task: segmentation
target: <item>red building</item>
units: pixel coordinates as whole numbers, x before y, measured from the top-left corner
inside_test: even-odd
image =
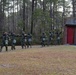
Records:
[[[72,19],[71,19],[67,21],[66,22],[64,32],[64,43],[66,44],[70,44],[71,45],[76,44],[76,20]]]

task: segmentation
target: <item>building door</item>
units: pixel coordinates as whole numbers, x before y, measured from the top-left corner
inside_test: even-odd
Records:
[[[67,26],[67,43],[70,44],[74,44],[74,29],[75,31],[74,27],[69,26],[68,28]]]

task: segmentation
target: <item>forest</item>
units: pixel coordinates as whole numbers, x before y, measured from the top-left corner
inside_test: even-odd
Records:
[[[57,31],[60,32],[61,32],[60,38],[61,36],[61,42],[63,38],[64,27],[66,22],[66,18],[67,20],[68,18],[73,16],[74,15],[73,8],[73,0],[0,0],[0,35],[5,31],[9,32],[13,32],[17,34],[20,34],[23,30],[27,35],[27,33],[31,33],[32,34],[35,39],[36,37],[35,42],[39,41],[36,39],[39,39],[39,35],[40,36],[42,32],[45,32],[48,37],[49,32],[52,32],[54,36],[54,39],[56,39],[56,35],[55,35]]]

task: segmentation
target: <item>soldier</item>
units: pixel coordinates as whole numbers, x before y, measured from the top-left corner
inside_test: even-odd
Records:
[[[55,35],[55,45],[58,45],[60,41],[60,34],[58,30],[56,30]]]
[[[46,38],[45,32],[44,34],[43,32],[41,38],[40,36],[41,40],[41,43],[42,47],[45,46]]]
[[[60,42],[60,36],[61,32],[57,32],[57,43],[59,46]]]
[[[4,32],[2,36],[2,41],[1,48],[0,52],[1,52],[3,47],[5,46],[7,52],[8,50],[8,43],[9,37],[7,32]]]
[[[11,35],[11,49],[13,50],[14,49],[15,50],[16,38],[14,37],[16,37],[15,33],[11,33],[10,37]]]
[[[25,48],[26,48],[27,42],[27,34],[25,34],[25,38],[24,43]]]
[[[26,33],[22,32],[21,37],[21,42],[22,50],[25,46],[26,49],[25,41],[28,41],[26,40],[25,39],[25,34]]]
[[[32,39],[32,36],[29,32],[27,35],[27,47],[28,49],[30,45],[31,48]]]
[[[52,44],[53,36],[52,32],[49,32],[49,38],[48,43],[49,45]]]

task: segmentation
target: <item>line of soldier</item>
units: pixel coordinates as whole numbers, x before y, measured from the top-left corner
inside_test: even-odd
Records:
[[[41,38],[40,36],[42,48],[43,47],[46,45],[50,46],[49,45],[54,43],[51,43],[55,41],[52,41],[55,39],[54,36],[55,35],[51,32],[49,32],[49,36],[48,39],[45,33],[42,33]],[[54,45],[57,44],[58,44],[59,46],[61,37],[60,36],[61,32],[57,32],[55,33],[56,37],[56,39],[54,44]]]
[[[33,47],[31,46],[32,44],[32,35],[30,33],[26,34],[25,34],[23,31],[21,35],[16,35],[16,34],[11,32],[9,35],[7,32],[4,32],[1,38],[2,38],[2,41],[0,51],[1,52],[3,47],[5,46],[7,52],[8,50],[8,42],[11,41],[11,50],[15,50],[16,48],[15,49],[16,41],[16,37],[21,37],[21,45],[22,49],[25,48]],[[51,32],[49,32],[49,37],[47,41],[47,38],[47,37],[45,33],[42,33],[41,37],[40,35],[41,45],[43,48],[46,44],[46,41],[48,46],[49,45],[52,43],[53,37],[53,33]],[[57,41],[59,44],[60,40],[60,33],[56,33],[57,35]]]
[[[33,36],[29,33],[27,34],[26,35],[23,31],[21,35],[16,35],[15,33],[11,33],[9,34],[6,32],[4,32],[1,37],[2,40],[1,45],[0,52],[1,52],[3,47],[5,46],[7,52],[8,50],[8,44],[10,40],[11,42],[11,50],[15,50],[16,48],[15,49],[16,41],[16,37],[21,37],[21,46],[23,50],[24,46],[26,48],[27,46],[27,48],[31,47],[32,37]]]

